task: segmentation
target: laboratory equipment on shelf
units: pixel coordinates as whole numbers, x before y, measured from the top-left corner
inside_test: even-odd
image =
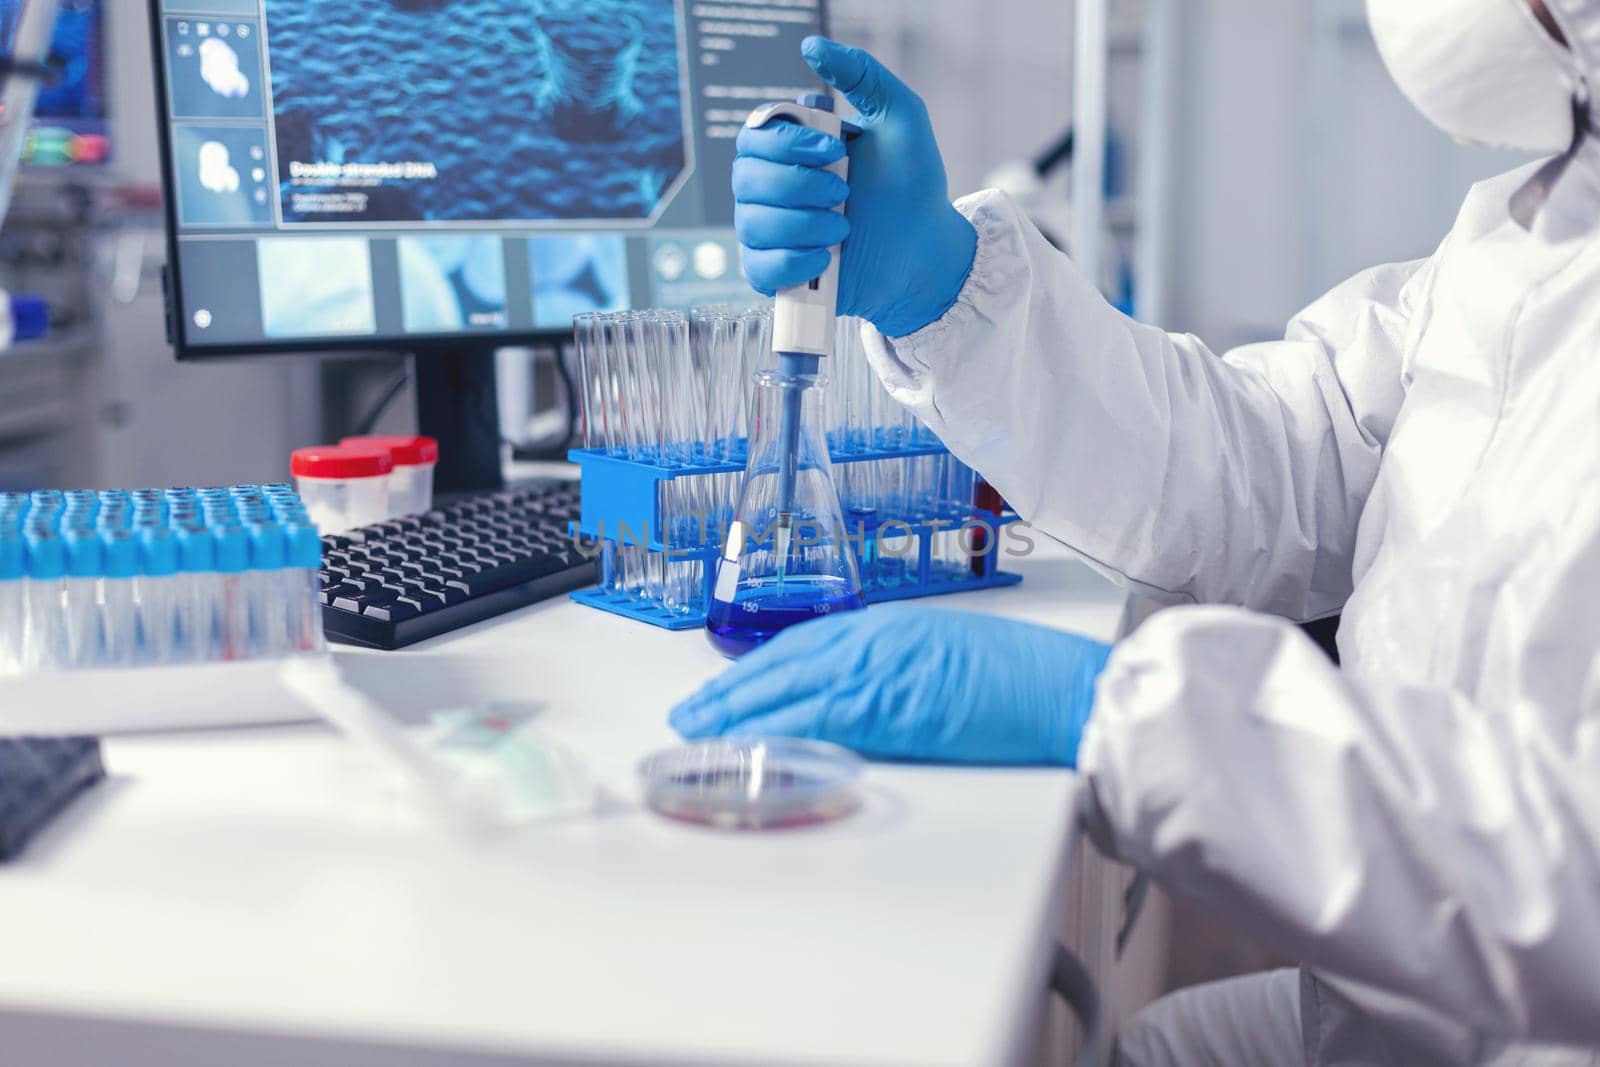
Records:
[[[756,411],[739,499],[717,568],[706,624],[708,639],[724,655],[740,656],[791,626],[820,616],[865,608],[855,548],[841,512],[827,446],[818,426],[822,386],[816,374],[795,374],[780,370],[758,373]]]
[[[316,604],[322,542],[294,488],[282,484],[203,489],[0,492],[0,676],[71,669],[267,659],[321,651],[325,642]]]
[[[390,448],[344,445],[331,446],[309,446],[295,450],[291,457],[291,472],[312,518],[324,532],[337,532],[383,521],[390,517],[391,480],[395,465]]]
[[[773,348],[774,310],[770,307],[701,307],[690,310],[578,316],[575,323],[583,448],[570,453],[583,471],[583,505],[576,531],[601,554],[601,585],[572,594],[581,603],[668,629],[704,627],[746,463],[757,373],[778,370]],[[976,476],[889,396],[864,359],[860,320],[840,319],[836,324],[835,357],[805,396],[801,410],[818,422],[833,468],[844,528],[868,603],[1008,584],[1021,579],[998,568],[1002,528],[1017,518]]]
[[[381,649],[395,649],[594,583],[595,560],[578,545],[568,529],[578,516],[578,488],[568,481],[535,484],[475,497],[419,515],[398,518],[325,536],[320,598],[324,630],[335,640]]]
[[[342,438],[339,444],[344,447],[375,449],[389,452],[393,465],[388,490],[386,518],[394,518],[425,513],[432,508],[434,472],[439,460],[438,442],[431,437],[404,435],[369,435]]]
[[[0,76],[0,219],[4,218],[10,206],[11,196],[37,102],[40,81],[55,76],[50,65],[51,45],[59,7],[58,0],[31,0],[11,13],[9,32],[11,53],[5,57],[7,69]]]
[[[45,336],[49,329],[50,315],[48,306],[42,298],[33,295],[8,292],[0,289],[0,352],[6,349],[16,342],[32,340]]]
[[[784,738],[742,740],[718,739],[674,747],[648,756],[637,768],[646,804],[657,813],[677,820],[732,830],[787,829],[831,821],[854,812],[860,805],[859,782],[864,764],[861,758],[846,749],[828,743]]]

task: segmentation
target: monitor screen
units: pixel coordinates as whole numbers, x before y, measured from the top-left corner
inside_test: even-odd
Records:
[[[103,0],[60,0],[57,20],[47,61],[52,75],[40,87],[33,119],[24,148],[24,164],[53,167],[101,164],[109,159],[104,89],[103,34]],[[0,0],[0,53],[11,54],[17,20],[27,0]]]
[[[722,3],[670,0],[152,0],[171,245],[169,294],[179,355],[506,343],[564,332],[577,312],[752,299],[740,270],[728,178],[738,126],[757,104],[817,89],[798,52],[801,39],[822,27],[823,0]]]

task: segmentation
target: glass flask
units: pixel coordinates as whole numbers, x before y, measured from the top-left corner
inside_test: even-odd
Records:
[[[755,412],[744,479],[718,567],[707,619],[707,637],[724,656],[739,657],[793,625],[837,612],[864,608],[852,529],[845,524],[819,419],[822,379],[815,375],[765,371],[756,375]],[[788,466],[782,424],[786,397],[799,396],[799,424],[792,464]]]

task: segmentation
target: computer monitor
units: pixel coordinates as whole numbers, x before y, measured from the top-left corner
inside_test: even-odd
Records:
[[[181,359],[286,352],[391,349],[457,358],[417,360],[421,417],[469,434],[492,420],[492,395],[484,411],[482,375],[491,348],[569,335],[574,313],[753,298],[740,270],[728,177],[738,128],[754,105],[817,88],[798,51],[802,38],[823,28],[823,0],[720,3],[697,0],[151,0],[170,240],[168,291],[172,340]]]
[[[42,167],[72,167],[101,164],[109,160],[104,84],[104,29],[102,0],[60,0],[57,20],[46,62],[52,73],[40,86],[34,116],[24,148],[22,163]],[[0,54],[11,55],[17,22],[27,0],[0,0]]]

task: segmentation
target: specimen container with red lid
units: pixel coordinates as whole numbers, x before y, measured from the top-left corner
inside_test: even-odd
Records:
[[[341,446],[382,449],[388,451],[394,464],[390,485],[389,518],[425,513],[432,508],[433,475],[439,456],[438,441],[432,437],[400,435],[369,435],[343,438]]]
[[[389,451],[382,448],[324,445],[298,449],[291,456],[291,470],[301,497],[315,524],[325,532],[336,532],[356,528],[385,520],[389,515],[389,494],[394,462]]]

